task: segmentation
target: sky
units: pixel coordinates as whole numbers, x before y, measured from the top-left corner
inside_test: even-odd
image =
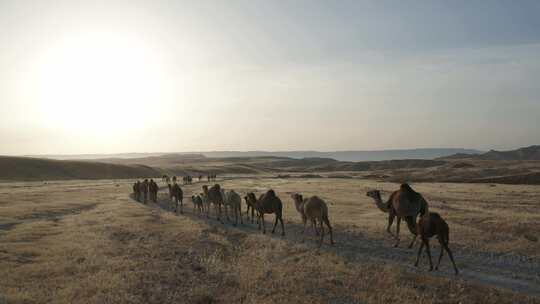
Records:
[[[266,1],[256,0],[204,1],[50,1],[0,0],[0,155],[203,151],[218,150],[318,150],[323,151],[447,147],[506,150],[540,143],[540,1],[341,1]]]

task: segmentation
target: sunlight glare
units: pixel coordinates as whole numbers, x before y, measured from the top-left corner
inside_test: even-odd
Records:
[[[163,97],[161,85],[164,81],[158,56],[152,52],[151,48],[142,41],[126,35],[117,35],[106,33],[85,33],[65,39],[50,49],[38,64],[37,78],[38,96],[43,114],[49,122],[59,127],[91,134],[106,130],[120,132],[132,128],[133,122],[143,118],[151,111],[155,113],[159,103]]]

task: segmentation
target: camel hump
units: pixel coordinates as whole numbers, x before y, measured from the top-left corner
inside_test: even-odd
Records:
[[[400,189],[403,191],[407,191],[412,193],[416,193],[409,184],[405,183],[403,183],[402,185],[401,183]]]
[[[267,191],[266,195],[269,197],[276,197],[276,195],[273,189],[271,189]]]
[[[400,189],[403,193],[406,198],[410,200],[418,200],[420,196],[420,194],[414,190],[408,184],[404,183],[405,184],[401,184]]]

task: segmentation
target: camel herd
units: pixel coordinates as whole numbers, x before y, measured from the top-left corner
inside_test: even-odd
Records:
[[[399,189],[391,194],[388,200],[384,203],[379,190],[370,190],[365,194],[373,199],[377,208],[388,214],[388,224],[386,230],[396,240],[394,247],[399,247],[400,221],[404,219],[410,232],[413,236],[409,248],[413,247],[418,235],[421,241],[415,264],[416,267],[425,246],[430,266],[429,271],[433,270],[429,239],[436,235],[441,247],[438,263],[434,269],[438,270],[444,251],[446,251],[452,263],[456,275],[459,273],[449,246],[449,228],[447,223],[438,213],[429,211],[428,204],[422,195],[414,190],[407,184],[402,184]],[[193,205],[193,212],[210,217],[212,206],[216,220],[223,223],[223,211],[228,222],[234,220],[233,225],[243,224],[242,213],[242,197],[234,190],[225,190],[218,183],[212,186],[203,185],[200,193],[191,197]],[[317,246],[322,247],[325,234],[324,225],[329,230],[330,244],[334,244],[333,231],[329,218],[329,211],[326,202],[318,196],[304,197],[299,192],[291,195],[295,208],[300,215],[303,225],[302,235],[305,236],[305,230],[308,220],[317,236],[320,236]],[[264,234],[266,230],[264,214],[275,214],[272,233],[274,233],[279,222],[281,226],[281,235],[285,236],[285,229],[283,219],[283,203],[274,190],[270,189],[258,197],[252,192],[245,193],[244,200],[247,208],[246,213],[246,221],[253,223],[257,220],[258,228]],[[157,202],[157,185],[152,179],[149,181],[145,179],[142,183],[138,181],[133,185],[134,195],[137,200],[146,202],[147,194],[150,193],[150,200]],[[167,178],[170,200],[173,204],[175,213],[183,213],[183,191],[176,181],[174,176],[172,185]],[[390,228],[397,216],[396,235],[392,233]],[[184,179],[185,184],[191,182]]]

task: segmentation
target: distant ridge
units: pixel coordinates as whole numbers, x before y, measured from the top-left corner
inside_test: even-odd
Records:
[[[331,151],[327,152],[315,151],[219,151],[197,152],[161,153],[132,153],[110,154],[93,154],[71,155],[36,155],[35,157],[58,159],[113,159],[120,158],[125,159],[169,155],[175,157],[180,155],[201,156],[213,158],[240,157],[284,157],[300,159],[307,158],[329,158],[341,161],[349,161],[353,162],[366,161],[400,160],[409,159],[434,159],[448,156],[456,154],[479,154],[484,152],[478,150],[458,148],[421,148],[419,149],[404,149],[388,150],[358,151],[354,150],[348,151]]]
[[[91,179],[113,179],[161,176],[161,171],[152,167],[141,165],[126,165],[106,163],[44,159],[25,157],[16,157],[0,156],[0,180],[15,180],[28,181],[51,180]]]
[[[540,160],[540,145],[532,145],[534,146],[525,147],[513,150],[505,151],[501,151],[491,150],[485,153],[481,154],[474,154],[460,153],[448,156],[442,159],[466,159],[489,160],[500,160],[500,161],[504,160],[508,161],[515,160]]]

